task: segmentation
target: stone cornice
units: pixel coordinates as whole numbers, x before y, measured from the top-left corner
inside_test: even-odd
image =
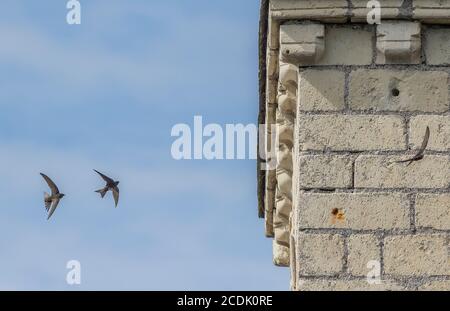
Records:
[[[364,22],[370,10],[367,6],[368,0],[353,0],[349,1],[345,0],[293,0],[270,0],[270,17],[275,20],[312,20],[329,23]],[[380,0],[381,6],[381,19],[407,19],[420,21],[426,23],[431,23],[450,24],[450,0]]]

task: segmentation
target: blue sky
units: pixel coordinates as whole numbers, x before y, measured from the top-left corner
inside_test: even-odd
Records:
[[[66,22],[66,1],[1,0],[0,5],[0,167],[0,192],[2,199],[0,211],[0,290],[287,290],[289,282],[288,270],[274,267],[271,261],[271,241],[264,237],[263,222],[257,218],[255,161],[176,161],[171,158],[171,127],[177,123],[192,124],[194,115],[202,115],[204,123],[255,123],[257,119],[257,41],[258,1],[163,0],[96,0],[82,1],[82,25],[70,27]],[[47,188],[39,174],[41,170],[52,177],[66,195],[51,220],[47,222],[42,197]],[[92,171],[93,167],[121,180],[121,201],[118,209],[114,209],[111,196],[102,201],[93,191],[103,184]],[[80,260],[82,285],[73,287],[66,284],[66,262],[73,259]]]

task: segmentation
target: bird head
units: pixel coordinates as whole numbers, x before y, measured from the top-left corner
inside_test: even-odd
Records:
[[[61,193],[60,196],[62,198],[66,195]]]
[[[119,185],[120,181],[116,181],[115,184],[118,185]]]

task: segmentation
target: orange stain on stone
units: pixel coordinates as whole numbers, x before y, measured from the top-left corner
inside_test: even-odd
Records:
[[[341,222],[345,221],[345,215],[344,211],[340,209],[334,208],[331,213],[332,215],[332,221],[331,219],[332,224],[336,224],[337,222]]]

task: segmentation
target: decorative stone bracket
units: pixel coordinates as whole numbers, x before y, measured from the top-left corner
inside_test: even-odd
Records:
[[[419,64],[421,61],[421,25],[417,22],[392,21],[390,22],[384,22],[377,27],[377,64]]]
[[[297,231],[291,227],[296,224],[293,220],[293,188],[296,188],[293,184],[294,134],[294,128],[298,97],[298,66],[311,64],[316,62],[322,57],[325,47],[324,41],[325,29],[323,24],[307,24],[301,25],[293,24],[291,25],[282,25],[280,29],[280,37],[279,70],[277,104],[275,119],[277,127],[277,166],[275,176],[276,186],[274,192],[266,194],[266,198],[274,198],[275,202],[271,216],[266,217],[266,228],[271,228],[267,221],[273,221],[274,251],[274,264],[281,266],[289,266],[295,255],[295,244],[290,242],[295,239],[291,235]],[[296,275],[294,268],[291,264],[292,276]],[[266,201],[266,205],[272,203]]]
[[[325,29],[324,25],[318,24],[312,24],[302,25],[293,24],[289,25],[281,25],[280,30],[281,57],[281,61],[298,65],[307,65],[315,63],[322,57],[325,49],[325,44],[324,39],[325,33]]]
[[[298,71],[297,67],[291,64],[281,63],[280,68],[279,87],[278,104],[276,113],[277,133],[277,159],[276,178],[275,207],[273,223],[274,231],[274,263],[281,266],[288,266],[290,259],[289,246],[290,248],[290,221],[292,209],[292,197],[293,150],[294,138],[293,140],[295,113],[297,105]]]

